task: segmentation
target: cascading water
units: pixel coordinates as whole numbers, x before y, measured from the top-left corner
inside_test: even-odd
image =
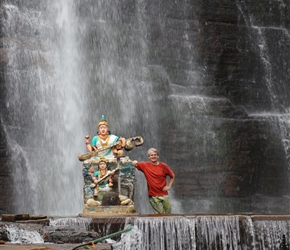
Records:
[[[83,229],[89,230],[92,220],[91,218],[74,218],[67,217],[63,218],[51,218],[49,224],[49,225],[53,227],[54,226],[76,226]]]
[[[9,112],[8,120],[3,119],[10,149],[13,154],[12,164],[15,170],[15,183],[23,187],[15,190],[15,209],[21,212],[25,206],[27,212],[66,215],[76,214],[81,211],[82,186],[81,163],[77,163],[77,155],[86,150],[83,139],[85,134],[95,135],[97,128],[97,124],[102,114],[108,119],[112,133],[127,137],[138,135],[145,136],[145,147],[160,147],[160,138],[158,138],[158,120],[155,104],[160,97],[151,94],[154,89],[150,78],[149,69],[144,67],[147,53],[146,28],[142,20],[142,2],[136,6],[140,22],[132,23],[128,28],[118,25],[124,17],[117,11],[123,6],[118,2],[97,1],[93,3],[89,1],[55,1],[48,4],[43,1],[35,3],[32,7],[23,3],[13,5],[13,3],[3,5],[7,14],[5,34],[11,41],[20,40],[23,44],[9,44],[9,73],[6,80],[9,92],[6,105]],[[148,202],[143,202],[147,195],[143,188],[146,184],[142,174],[137,173],[138,184],[136,190],[136,202],[140,212],[152,211]],[[18,21],[22,24],[21,32],[18,32]],[[143,149],[142,158],[145,158],[147,149]],[[134,157],[141,156],[141,152],[135,152]],[[25,127],[25,134],[21,129]]]
[[[26,227],[27,228],[21,228],[14,225],[7,225],[6,227],[7,233],[8,231],[7,235],[10,242],[15,243],[22,243],[26,244],[39,243],[44,243],[44,241],[41,235],[35,230],[31,230]]]
[[[121,241],[115,244],[113,248],[118,250],[125,249],[158,249],[162,250],[173,249],[196,249],[195,233],[195,219],[193,218],[176,217],[172,218],[144,218],[136,218],[133,223],[134,227],[132,231],[123,235]]]
[[[82,210],[82,182],[81,169],[76,157],[80,149],[74,145],[81,145],[85,128],[83,110],[85,103],[85,95],[86,85],[79,84],[86,81],[82,73],[80,54],[75,30],[73,4],[69,1],[50,1],[49,8],[45,2],[38,2],[32,7],[24,5],[3,4],[6,13],[5,34],[7,39],[8,53],[8,62],[6,75],[7,87],[7,97],[6,104],[9,115],[2,116],[9,145],[12,155],[11,164],[14,170],[14,178],[15,194],[13,198],[14,202],[14,209],[19,212],[54,214],[61,215],[76,214]]]
[[[165,216],[127,217],[125,224],[118,228],[121,224],[99,223],[98,220],[103,220],[103,218],[57,218],[50,218],[50,226],[33,225],[17,223],[18,224],[9,223],[0,225],[3,236],[8,238],[11,243],[23,243],[30,244],[45,243],[48,239],[52,240],[50,243],[56,242],[60,235],[76,240],[71,234],[77,235],[76,232],[81,232],[92,236],[92,229],[96,227],[102,227],[101,233],[103,237],[121,230],[124,227],[132,226],[132,230],[122,234],[121,238],[113,239],[109,240],[114,250],[131,249],[148,249],[153,250],[186,249],[190,250],[201,249],[247,250],[248,249],[258,250],[269,249],[289,249],[289,241],[290,237],[289,230],[290,225],[289,216],[273,217],[269,220],[263,215],[245,216],[231,215],[225,216],[221,215],[219,216],[215,215],[195,216],[191,215],[185,216]],[[63,235],[64,232],[68,232],[67,236]],[[57,230],[61,234],[57,236]],[[111,217],[112,221],[115,219]]]
[[[287,184],[284,188],[288,190],[289,186],[288,182],[289,176],[290,158],[289,143],[290,139],[289,135],[290,125],[289,101],[288,78],[288,70],[284,68],[289,59],[284,51],[284,44],[288,43],[290,39],[290,33],[288,29],[283,27],[284,21],[282,17],[279,24],[271,26],[263,26],[260,20],[256,18],[246,4],[241,1],[237,1],[237,6],[249,31],[249,38],[256,47],[260,57],[261,67],[264,73],[263,78],[267,91],[268,102],[267,107],[255,107],[255,110],[249,108],[248,112],[249,116],[259,120],[263,120],[270,124],[272,134],[276,134],[280,141],[279,142],[284,149],[284,155],[280,157],[285,161],[285,168],[289,170],[285,171],[285,176]],[[279,2],[276,7],[282,13],[286,6],[283,2]],[[278,40],[279,46],[275,45]],[[273,212],[270,207],[269,213]],[[276,68],[278,67],[282,67],[282,69]]]
[[[214,3],[210,1],[164,1],[152,2],[143,0],[131,1],[97,0],[26,1],[16,0],[4,0],[0,7],[2,20],[1,41],[5,52],[3,77],[5,84],[5,112],[1,112],[1,122],[9,147],[14,177],[13,212],[44,213],[50,215],[75,215],[83,210],[81,165],[76,156],[85,151],[84,135],[88,134],[92,136],[96,133],[98,121],[103,113],[109,121],[111,133],[127,137],[142,135],[145,140],[144,146],[126,153],[131,159],[146,160],[146,152],[149,147],[160,148],[161,160],[167,162],[177,174],[172,194],[173,213],[289,213],[289,95],[289,34],[287,12],[289,5],[284,1],[267,1],[260,6],[258,1],[239,0]],[[120,249],[240,249],[289,248],[289,223],[280,221],[262,222],[246,219],[241,223],[236,216],[225,217],[181,217],[137,218],[127,222],[134,224],[134,230],[126,235],[113,247]],[[144,214],[153,212],[148,204],[143,174],[136,172],[135,204],[137,211]],[[86,228],[88,221],[60,220],[50,221],[54,224],[81,223]],[[268,13],[277,18],[272,21],[262,19]],[[242,223],[245,230],[238,229]]]
[[[289,221],[277,221],[273,223],[274,222],[268,221],[259,221],[254,224],[254,228],[258,233],[255,240],[256,242],[256,249],[289,249],[289,239],[290,239],[289,235],[289,231],[290,225]]]
[[[289,141],[289,120],[288,79],[287,72],[282,74],[278,65],[288,68],[287,49],[283,44],[289,42],[289,30],[265,25],[250,12],[257,6],[247,1],[229,1],[217,6],[205,2],[184,0],[178,3],[173,1],[164,5],[160,2],[154,4],[144,0],[134,2],[99,0],[31,1],[5,0],[1,6],[3,25],[3,45],[7,52],[4,78],[6,90],[5,113],[1,113],[1,120],[11,154],[14,177],[13,209],[17,212],[44,213],[51,215],[75,215],[82,211],[82,187],[81,164],[77,159],[77,155],[86,151],[84,140],[86,133],[92,136],[96,133],[98,121],[103,113],[107,117],[112,133],[128,138],[137,135],[144,136],[144,146],[125,153],[132,159],[147,160],[146,152],[149,147],[160,148],[161,160],[167,162],[177,175],[171,195],[173,199],[173,213],[277,212],[281,213],[289,211],[288,200],[283,198],[288,195]],[[148,203],[143,175],[137,171],[136,176],[135,202],[138,213],[152,213]],[[217,16],[218,21],[209,20],[208,11],[216,8],[222,12],[231,8],[234,14]],[[281,2],[269,1],[269,5],[280,8],[280,24],[286,26],[283,14],[286,8]],[[275,38],[270,33],[279,35],[279,48],[282,60],[274,57],[276,47],[272,45]],[[253,59],[255,68],[249,73],[241,69]],[[277,199],[283,199],[283,205],[277,205]],[[276,185],[267,180],[274,178]],[[235,59],[244,66],[238,67]],[[227,58],[237,56],[232,61]]]
[[[123,234],[121,240],[113,245],[114,249],[119,250],[126,249],[162,249],[167,250],[172,249],[186,249],[190,250],[199,249],[214,249],[234,250],[253,249],[257,250],[268,249],[288,249],[289,245],[289,221],[253,221],[250,217],[244,216],[196,216],[189,216],[187,217],[173,217],[145,218],[127,219],[127,223],[133,225],[133,229],[130,233]]]

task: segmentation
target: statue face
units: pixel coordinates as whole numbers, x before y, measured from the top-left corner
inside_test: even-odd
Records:
[[[107,164],[105,162],[101,162],[99,163],[99,167],[101,170],[105,170],[107,168]]]
[[[99,132],[101,135],[105,135],[108,134],[108,127],[106,125],[103,125],[99,126]]]

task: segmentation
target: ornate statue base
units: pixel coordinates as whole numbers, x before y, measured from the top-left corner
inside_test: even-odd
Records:
[[[107,158],[107,169],[110,171],[117,169],[113,177],[113,186],[109,187],[105,190],[101,189],[95,195],[95,186],[90,175],[90,168],[93,167],[96,171],[98,170],[99,158],[93,158],[83,161],[84,193],[84,203],[83,214],[132,214],[136,213],[133,200],[134,198],[135,172],[135,168],[132,164],[128,156],[124,157],[116,158]]]

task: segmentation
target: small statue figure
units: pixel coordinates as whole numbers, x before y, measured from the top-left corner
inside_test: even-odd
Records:
[[[96,184],[94,191],[94,196],[97,197],[99,191],[111,191],[111,187],[113,186],[113,176],[115,172],[115,170],[112,171],[108,170],[107,165],[107,161],[105,157],[101,157],[99,163],[99,170],[94,172],[93,177],[92,175],[93,183]]]

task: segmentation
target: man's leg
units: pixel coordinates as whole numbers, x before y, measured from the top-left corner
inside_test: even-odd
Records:
[[[171,212],[171,206],[169,198],[169,196],[158,196],[160,197],[154,196],[156,197],[149,197],[149,201],[153,209],[156,213],[165,214],[170,214]]]
[[[152,207],[155,213],[159,213],[160,214],[164,213],[164,212],[162,201],[158,198],[160,197],[156,197],[157,196],[153,197],[149,197],[149,200],[150,204]]]
[[[163,203],[162,201],[163,206],[163,210],[165,214],[171,214],[171,205],[170,201],[169,196],[164,196],[163,199]]]

